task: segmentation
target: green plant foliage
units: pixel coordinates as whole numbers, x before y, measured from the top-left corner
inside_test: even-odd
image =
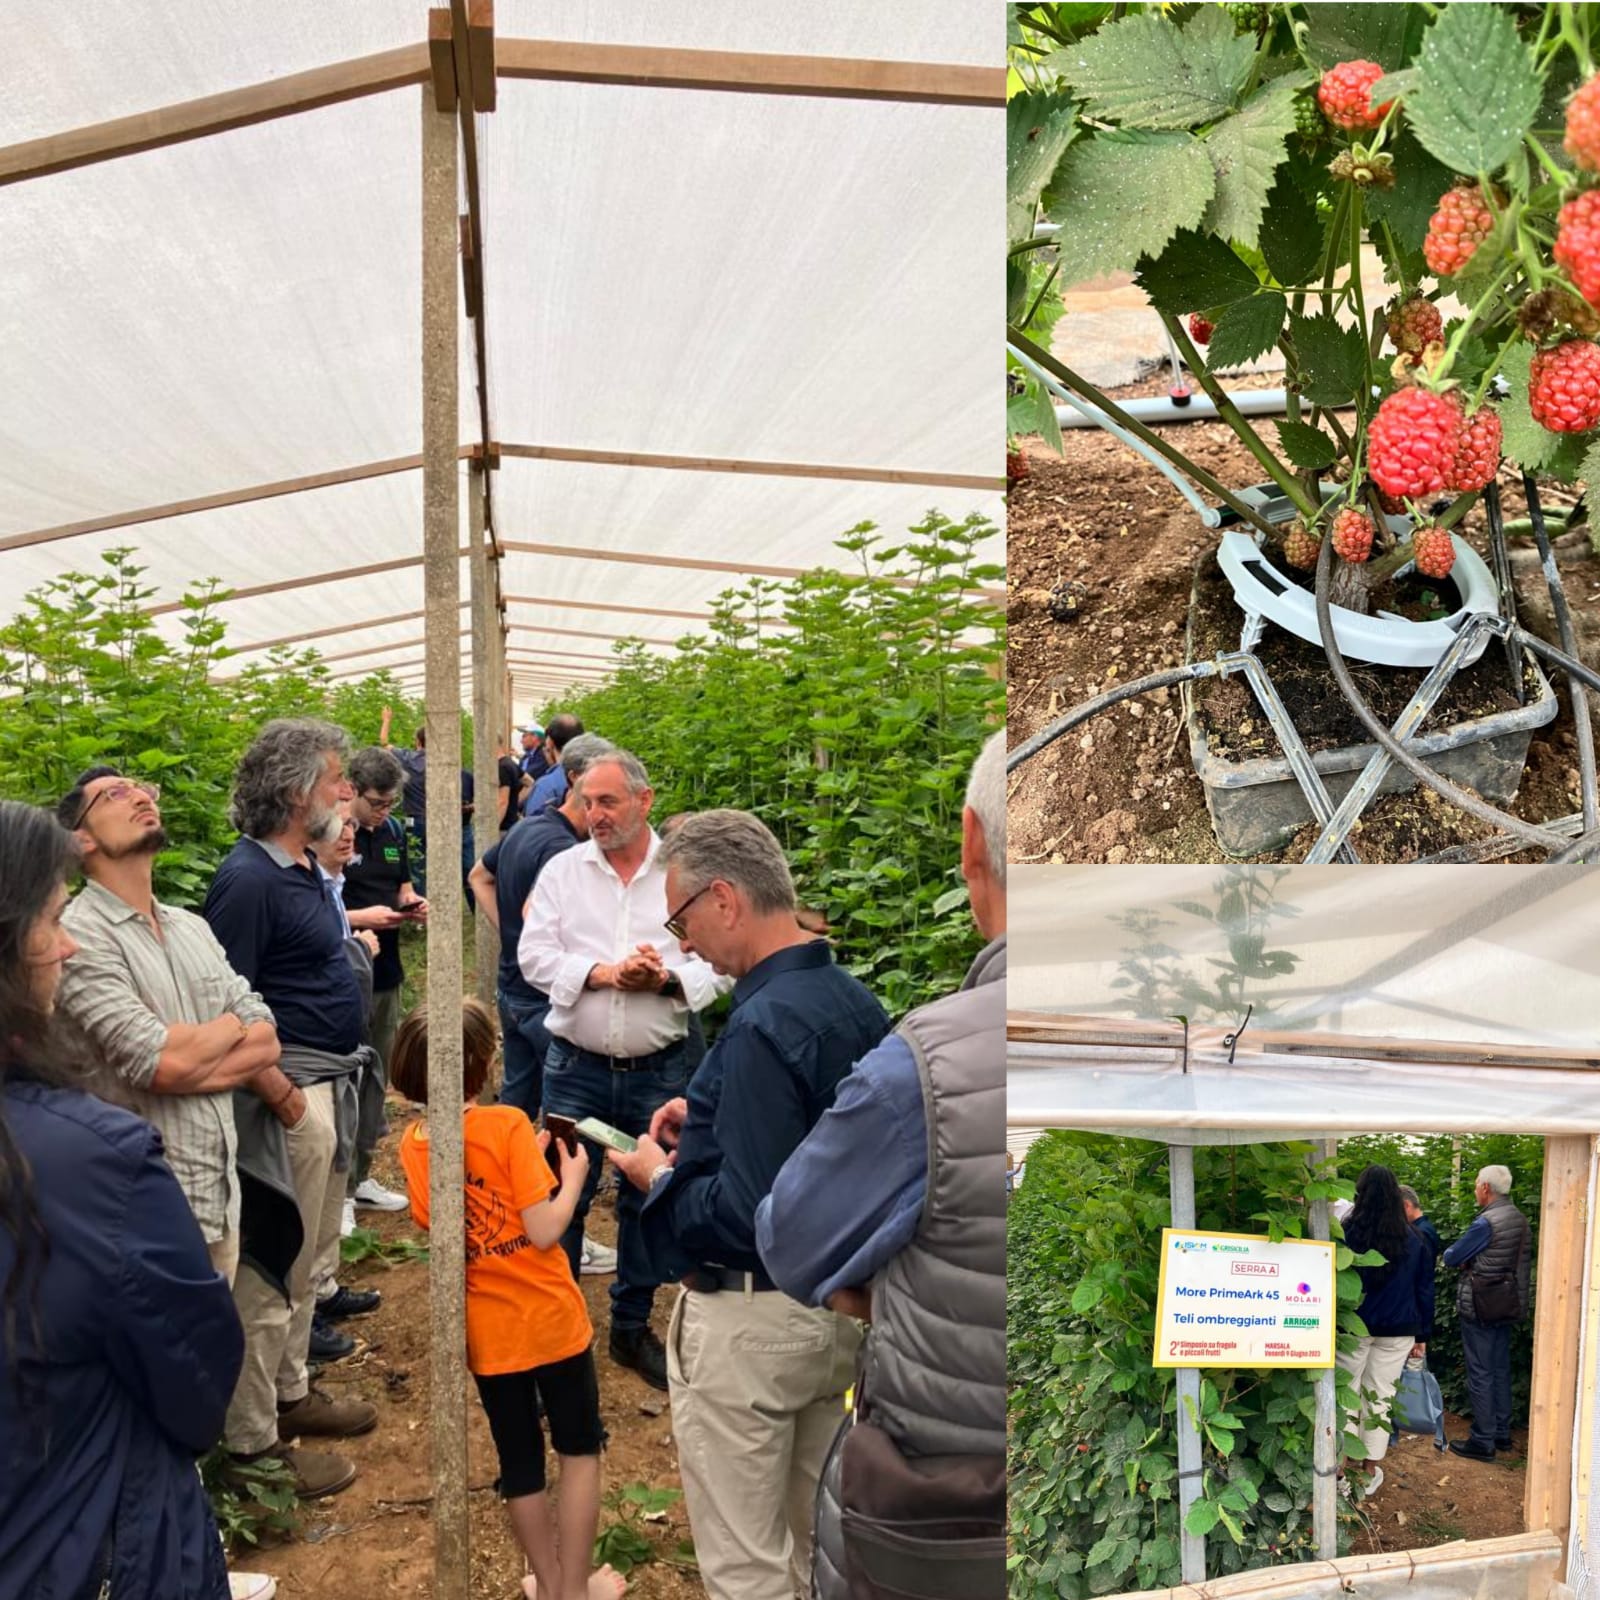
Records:
[[[1166,1149],[1153,1143],[1088,1134],[1050,1133],[1034,1144],[1008,1216],[1008,1332],[1011,1594],[1036,1600],[1176,1585],[1180,1578],[1175,1374],[1151,1367],[1161,1229],[1171,1221]],[[1313,1374],[1294,1370],[1218,1371],[1203,1375],[1198,1416],[1202,1439],[1203,1493],[1190,1514],[1190,1530],[1207,1533],[1208,1576],[1306,1559],[1311,1548]],[[1302,1236],[1308,1199],[1348,1197],[1354,1185],[1308,1165],[1309,1144],[1195,1149],[1196,1226],[1207,1230]],[[1364,1331],[1351,1308],[1361,1294],[1349,1251],[1340,1251],[1340,1344]],[[1352,1390],[1341,1372],[1336,1387],[1342,1414],[1351,1411]],[[1345,1435],[1351,1456],[1360,1443]]]
[[[358,744],[377,738],[377,708],[388,702],[412,725],[422,714],[387,674],[335,687],[315,651],[274,650],[227,682],[216,681],[230,654],[217,602],[226,592],[213,583],[197,583],[183,595],[183,642],[169,643],[144,609],[153,597],[130,548],[105,551],[98,571],[67,573],[30,593],[20,612],[0,629],[0,794],[51,808],[87,765],[105,763],[161,785],[163,821],[173,845],[155,860],[156,893],[171,905],[193,905],[202,900],[216,866],[236,839],[227,817],[228,796],[238,758],[264,723],[276,716],[320,716],[344,725]]]
[[[968,774],[981,744],[1003,718],[1003,615],[970,591],[1003,577],[1003,569],[977,562],[975,548],[993,529],[979,516],[958,524],[932,511],[893,546],[866,523],[838,543],[861,563],[859,574],[820,570],[784,584],[755,580],[722,596],[707,634],[687,637],[674,655],[652,654],[636,643],[617,646],[617,671],[607,685],[546,709],[576,711],[587,727],[638,753],[653,777],[656,817],[725,805],[755,811],[788,851],[802,901],[826,912],[842,958],[894,1015],[954,987],[978,946],[958,870],[960,820]]]
[[[368,1261],[378,1261],[389,1267],[412,1261],[427,1261],[429,1257],[428,1245],[420,1239],[404,1236],[386,1239],[370,1228],[357,1227],[350,1235],[342,1237],[340,1243],[340,1258],[343,1263],[352,1264]]]
[[[264,1536],[279,1540],[298,1531],[300,1520],[294,1474],[286,1462],[277,1456],[246,1462],[237,1460],[220,1444],[200,1461],[200,1471],[222,1538],[231,1552],[259,1544]]]
[[[680,1540],[669,1549],[649,1532],[648,1521],[659,1517],[682,1498],[681,1490],[632,1482],[607,1492],[602,1507],[613,1515],[600,1530],[593,1547],[593,1565],[609,1564],[624,1577],[636,1568],[659,1559],[684,1568],[696,1566],[692,1543]]]

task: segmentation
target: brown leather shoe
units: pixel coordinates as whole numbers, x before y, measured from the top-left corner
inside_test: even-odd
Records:
[[[278,1414],[279,1437],[286,1443],[301,1435],[316,1435],[328,1437],[351,1437],[367,1433],[376,1426],[378,1415],[375,1406],[363,1401],[339,1401],[313,1386],[301,1400],[286,1405],[279,1401]]]
[[[357,1477],[357,1466],[346,1458],[333,1454],[283,1446],[278,1453],[295,1474],[297,1497],[307,1500],[333,1495],[347,1488]]]

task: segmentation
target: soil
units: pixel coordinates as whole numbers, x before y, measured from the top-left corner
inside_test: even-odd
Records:
[[[354,1355],[324,1368],[314,1381],[337,1397],[363,1398],[378,1407],[379,1421],[373,1433],[332,1446],[356,1461],[361,1473],[349,1490],[324,1500],[303,1503],[300,1534],[274,1548],[236,1553],[235,1567],[274,1574],[285,1600],[388,1600],[431,1595],[433,1555],[428,1269],[426,1262],[386,1263],[370,1260],[344,1267],[339,1281],[353,1287],[382,1289],[383,1302],[375,1313],[340,1324],[358,1341]],[[595,1347],[602,1411],[610,1441],[602,1458],[602,1494],[632,1483],[680,1489],[667,1397],[608,1359],[605,1332],[609,1322],[608,1277],[584,1276],[580,1280],[598,1337]],[[474,1393],[462,1397],[468,1420],[471,1577],[467,1590],[473,1597],[518,1597],[523,1561],[493,1487],[498,1468],[488,1427]],[[696,1571],[658,1559],[631,1572],[628,1593],[642,1600],[692,1600],[705,1594]],[[408,1214],[362,1210],[357,1223],[384,1238],[424,1238]],[[691,1536],[681,1500],[646,1528],[664,1554]],[[407,1117],[391,1115],[392,1131],[376,1155],[375,1176],[403,1192],[406,1185],[392,1154]],[[593,1238],[615,1245],[615,1215],[604,1192],[588,1219]],[[658,1292],[654,1325],[664,1337],[674,1291]],[[602,1531],[617,1514],[601,1507]],[[552,1486],[560,1493],[554,1456],[550,1460]]]
[[[1068,430],[1062,459],[1034,438],[1023,442],[1030,471],[1011,491],[1008,503],[1008,731],[1013,747],[1108,687],[1184,663],[1191,591],[1200,571],[1210,633],[1195,646],[1236,648],[1242,615],[1217,593],[1214,540],[1155,466],[1100,429]],[[1191,761],[1180,692],[1164,688],[1120,704],[1090,720],[1033,758],[1010,778],[1008,849],[1013,862],[1203,862],[1223,860]],[[1351,838],[1364,861],[1409,861],[1478,843],[1495,832],[1426,791],[1382,797],[1368,808]],[[1260,653],[1314,750],[1360,737],[1317,649],[1268,624]],[[1558,719],[1535,733],[1521,787],[1507,810],[1533,823],[1569,816],[1580,806],[1576,744],[1567,686],[1561,682]],[[1211,681],[1201,692],[1208,733],[1237,754],[1277,754],[1276,742],[1242,680]],[[1600,660],[1600,564],[1581,532],[1557,540],[1558,563],[1584,659]],[[1241,487],[1261,481],[1264,471],[1224,422],[1165,424],[1175,444],[1226,484]],[[1502,652],[1493,644],[1426,726],[1435,731],[1460,716],[1516,704]],[[1520,619],[1531,632],[1557,638],[1533,543],[1526,540],[1511,549]],[[1359,685],[1392,721],[1422,675],[1352,664]],[[1301,861],[1320,830],[1310,823],[1285,849],[1254,860]],[[1455,531],[1485,554],[1483,515],[1475,510]],[[1114,398],[1166,392],[1160,377],[1113,391]],[[1524,514],[1520,487],[1502,481],[1507,520]],[[1232,388],[1272,383],[1269,376],[1229,380]],[[1498,854],[1511,861],[1542,861],[1542,852]]]
[[[1386,1476],[1375,1497],[1357,1504],[1366,1521],[1352,1544],[1352,1553],[1365,1554],[1424,1548],[1461,1539],[1488,1539],[1524,1533],[1523,1506],[1526,1436],[1524,1430],[1513,1430],[1514,1453],[1486,1463],[1435,1451],[1432,1435],[1402,1433],[1382,1464]],[[1466,1420],[1446,1412],[1446,1434],[1451,1438],[1465,1438],[1471,1427]]]

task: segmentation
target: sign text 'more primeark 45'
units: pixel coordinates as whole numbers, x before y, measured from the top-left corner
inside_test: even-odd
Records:
[[[1154,1364],[1158,1367],[1289,1367],[1328,1368],[1334,1364],[1336,1329],[1335,1245],[1327,1241],[1288,1239],[1278,1242],[1252,1235],[1195,1232],[1163,1229]]]

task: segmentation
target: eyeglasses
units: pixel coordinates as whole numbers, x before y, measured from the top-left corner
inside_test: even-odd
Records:
[[[397,801],[396,795],[378,796],[362,793],[361,798],[370,809],[381,812],[392,810]]]
[[[683,915],[693,903],[707,892],[712,887],[712,883],[708,883],[682,903],[676,911],[666,918],[664,925],[666,930],[674,939],[683,940],[687,938],[687,931],[682,919]]]
[[[90,798],[79,814],[76,826],[81,827],[93,807],[102,799],[108,798],[119,800],[131,794],[140,794],[154,802],[160,800],[160,785],[141,782],[117,782],[109,785]]]

